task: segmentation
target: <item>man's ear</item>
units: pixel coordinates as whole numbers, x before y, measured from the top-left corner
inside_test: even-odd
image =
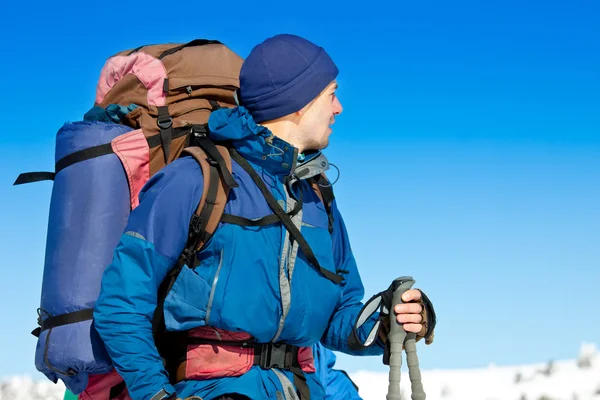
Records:
[[[307,110],[306,106],[301,109],[291,114],[291,120],[297,125],[305,114]]]
[[[294,113],[296,115],[301,118],[302,117],[303,117],[314,103],[315,100],[313,99],[312,101],[307,104],[299,110]]]

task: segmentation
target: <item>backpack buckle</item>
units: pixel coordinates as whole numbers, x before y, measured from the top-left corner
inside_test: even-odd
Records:
[[[290,369],[293,363],[295,346],[282,343],[279,344],[275,343],[265,343],[258,345],[260,346],[259,351],[260,351],[259,358],[259,366],[263,369],[270,369],[274,368],[285,369]]]
[[[203,219],[196,214],[194,214],[190,222],[189,236],[191,237],[200,233],[204,224],[204,223]]]
[[[172,119],[170,116],[167,118],[163,118],[159,117],[157,120],[157,124],[159,128],[164,129],[169,129],[172,125]]]
[[[207,136],[207,129],[205,125],[193,125],[192,128],[193,135],[198,138],[206,138]]]

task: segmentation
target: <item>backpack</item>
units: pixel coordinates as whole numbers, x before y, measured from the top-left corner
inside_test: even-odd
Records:
[[[192,155],[202,167],[205,187],[215,187],[201,198],[197,211],[207,223],[200,226],[196,223],[192,241],[199,249],[204,243],[195,237],[205,238],[214,231],[223,212],[228,192],[236,184],[231,175],[231,163],[227,151],[206,139],[208,115],[219,107],[235,107],[234,93],[239,87],[239,72],[243,59],[219,42],[210,40],[195,40],[185,44],[167,44],[144,46],[121,52],[108,59],[100,75],[94,107],[86,116],[86,120],[65,124],[58,132],[56,138],[56,163],[54,172],[32,172],[19,175],[14,185],[53,179],[41,300],[38,312],[38,327],[31,333],[38,337],[35,360],[36,368],[54,382],[63,380],[68,389],[86,399],[128,399],[125,385],[113,369],[111,361],[92,323],[94,305],[99,293],[102,273],[111,260],[113,252],[126,225],[129,214],[139,203],[138,194],[147,180],[163,167],[182,155]]]
[[[195,40],[186,44],[169,44],[146,46],[121,52],[108,59],[100,75],[94,107],[85,115],[85,120],[64,125],[57,133],[55,170],[51,172],[35,172],[20,174],[14,185],[47,180],[54,180],[51,200],[41,301],[38,311],[38,327],[32,332],[38,339],[35,358],[36,368],[54,382],[61,378],[68,389],[84,400],[129,400],[124,382],[114,369],[102,342],[93,326],[93,308],[99,293],[102,274],[110,262],[131,211],[139,204],[138,194],[149,178],[166,165],[181,156],[191,155],[202,168],[205,189],[195,212],[190,221],[188,241],[181,256],[159,288],[157,307],[152,325],[156,344],[162,355],[170,350],[164,327],[163,301],[182,268],[194,265],[194,257],[222,222],[253,225],[282,222],[298,242],[309,260],[329,278],[339,282],[342,278],[322,269],[302,235],[264,187],[262,191],[275,213],[258,222],[223,214],[229,191],[237,185],[231,173],[232,158],[252,175],[253,169],[234,150],[207,138],[207,121],[211,112],[222,107],[234,107],[242,59],[218,41]],[[324,175],[311,178],[312,186],[328,212],[330,233],[333,228],[332,206],[333,192]],[[254,173],[255,182],[260,186],[260,178]]]

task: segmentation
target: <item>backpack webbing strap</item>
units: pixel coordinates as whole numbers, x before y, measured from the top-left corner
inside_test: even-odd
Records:
[[[169,163],[170,146],[173,136],[172,122],[172,118],[168,110],[168,106],[160,106],[156,108],[158,111],[157,124],[160,129],[160,134],[161,142],[164,154],[164,158],[165,164]]]
[[[243,226],[265,226],[281,222],[280,221],[280,217],[275,214],[268,215],[264,217],[257,219],[250,219],[243,217],[230,214],[223,214],[220,222]],[[295,216],[302,208],[302,201],[297,201],[293,209],[286,215],[291,217]]]
[[[65,325],[93,319],[93,308],[90,308],[77,311],[54,316],[49,316],[43,319],[42,320],[41,313],[38,319],[39,327],[32,331],[32,334],[38,338],[42,331]],[[40,308],[39,313],[44,312]]]
[[[53,172],[29,172],[27,173],[21,173],[17,178],[13,184],[13,186],[30,183],[43,181],[50,180],[54,181],[55,173]]]
[[[49,348],[51,341],[50,337],[54,328],[65,325],[93,319],[93,308],[86,309],[54,316],[51,315],[46,311],[38,307],[38,323],[39,327],[35,329],[31,332],[32,335],[39,338],[43,331],[48,330],[48,333],[46,337],[43,356],[44,363],[50,370],[56,373],[68,376],[73,376],[77,374],[75,370],[69,367],[66,371],[60,370],[51,365],[48,356]],[[42,318],[44,314],[47,318]]]
[[[164,51],[158,57],[158,59],[162,59],[165,57],[175,53],[185,48],[189,47],[200,46],[211,44],[222,44],[221,42],[216,40],[200,39],[196,39],[184,44],[180,45]]]
[[[215,161],[223,182],[229,190],[232,188],[240,186],[231,175],[231,157],[224,146],[218,146],[211,140],[207,136],[207,127],[205,123],[204,125],[194,125],[193,127],[194,143],[202,149],[206,155],[198,154],[204,160],[208,156],[210,160]],[[188,149],[193,149],[197,146],[192,146]],[[194,156],[194,153],[188,152],[190,155]]]
[[[188,126],[185,127],[173,128],[172,133],[172,140],[179,138],[183,136],[191,136],[193,133],[192,129]],[[161,137],[160,133],[152,136],[146,137],[148,144],[149,148],[153,148],[161,145]]]
[[[308,386],[306,377],[304,373],[300,367],[294,366],[290,369],[294,377],[294,385],[299,393],[300,395],[300,400],[309,400],[311,399],[309,386]]]
[[[229,224],[237,225],[242,226],[254,226],[252,227],[272,225],[281,221],[278,216],[274,214],[263,217],[259,219],[249,219],[247,218],[229,214],[222,214],[221,222]]]
[[[123,380],[121,382],[112,387],[111,388],[109,394],[109,400],[117,399],[126,389],[126,384]]]
[[[57,173],[63,169],[76,163],[88,160],[94,158],[114,153],[112,149],[111,143],[107,143],[100,145],[94,146],[69,154],[58,161],[55,166],[55,172],[33,172],[21,173],[17,178],[13,185],[18,185],[50,180],[54,180]],[[176,128],[172,130],[171,140],[185,136],[190,135],[198,130],[206,130],[205,123],[200,125],[194,125],[192,130],[188,127]],[[154,148],[162,144],[162,138],[160,133],[146,138],[148,143],[149,148]]]
[[[142,45],[130,51],[130,52],[126,55],[129,56],[141,50],[142,48],[148,46],[146,45]]]
[[[100,145],[91,147],[78,151],[72,153],[60,159],[55,165],[55,172],[33,172],[20,174],[19,176],[13,185],[17,185],[34,182],[45,180],[53,180],[56,174],[67,167],[76,163],[90,159],[113,153],[112,144],[110,143]]]
[[[324,174],[322,174],[312,178],[309,180],[312,186],[316,193],[323,203],[328,216],[328,229],[330,234],[333,234],[334,219],[332,207],[333,202],[334,198],[333,190],[332,186]]]
[[[191,155],[200,165],[204,176],[206,190],[204,190],[197,209],[192,219],[190,227],[195,229],[193,231],[195,237],[192,243],[189,243],[194,254],[205,244],[215,231],[220,221],[224,211],[230,189],[239,186],[231,174],[231,160],[228,150],[222,146],[217,146],[207,138],[206,141],[199,141],[202,148],[198,147],[187,147],[182,153]]]
[[[231,157],[248,173],[259,189],[270,207],[279,218],[292,237],[299,245],[308,261],[325,277],[335,283],[340,284],[345,278],[322,267],[313,252],[308,243],[299,230],[274,197],[262,179],[250,164],[234,149],[230,149]]]
[[[215,111],[220,109],[221,107],[218,103],[217,101],[210,99],[208,100],[212,108],[212,111]]]

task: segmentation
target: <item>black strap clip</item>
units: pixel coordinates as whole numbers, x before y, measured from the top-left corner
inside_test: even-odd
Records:
[[[172,117],[170,116],[168,116],[164,118],[159,117],[157,120],[157,124],[159,128],[164,129],[169,129],[172,125]]]
[[[193,214],[193,215],[190,222],[190,228],[189,237],[192,238],[200,233],[201,233],[204,223],[203,219],[196,214]]]
[[[260,345],[259,366],[263,369],[279,368],[280,369],[290,369],[293,365],[294,355],[295,357],[294,351],[298,349],[294,346],[282,343],[281,344],[273,343],[264,343]]]
[[[194,137],[201,138],[206,138],[207,136],[207,128],[206,124],[202,124],[198,125],[197,124],[192,126],[192,130]]]

